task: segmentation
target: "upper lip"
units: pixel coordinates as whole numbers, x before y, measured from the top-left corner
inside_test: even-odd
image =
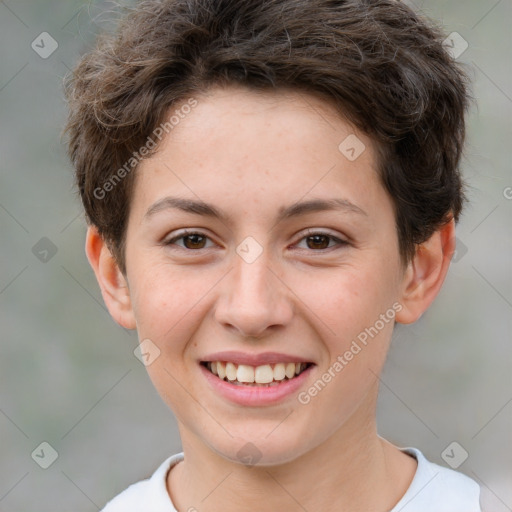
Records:
[[[310,363],[312,361],[296,355],[273,352],[265,352],[256,354],[252,354],[238,351],[223,351],[210,354],[201,359],[202,362],[207,362],[222,361],[258,367],[257,366],[268,364],[287,363]]]

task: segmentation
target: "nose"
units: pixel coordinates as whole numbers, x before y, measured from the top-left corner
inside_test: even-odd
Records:
[[[291,321],[293,314],[292,295],[276,271],[271,268],[264,252],[257,260],[250,263],[245,261],[236,254],[234,258],[234,267],[224,282],[218,298],[215,314],[216,319],[220,324],[242,336],[258,338],[263,336],[268,331],[275,330],[286,325]]]

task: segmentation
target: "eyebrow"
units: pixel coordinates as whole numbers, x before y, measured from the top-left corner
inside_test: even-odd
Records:
[[[295,203],[286,207],[281,207],[277,217],[276,223],[295,217],[310,213],[335,210],[367,216],[368,214],[358,206],[346,199],[334,198],[330,199],[316,199]],[[169,196],[159,200],[149,207],[143,218],[147,219],[155,214],[168,209],[177,209],[187,213],[216,218],[217,218],[227,223],[228,216],[223,212],[214,206],[201,200],[195,200]]]

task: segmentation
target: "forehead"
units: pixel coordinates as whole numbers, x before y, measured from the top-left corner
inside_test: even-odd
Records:
[[[330,103],[313,95],[291,90],[255,91],[240,87],[212,89],[172,107],[168,115],[179,121],[163,140],[154,156],[142,162],[137,173],[136,195],[145,203],[154,202],[168,193],[185,197],[227,203],[245,202],[282,210],[283,205],[304,198],[335,197],[357,203],[355,196],[366,195],[365,201],[370,202],[383,192],[376,170],[376,154],[372,141],[348,123]],[[181,109],[185,104],[194,104],[193,108]]]
[[[254,90],[239,86],[220,87],[216,86],[195,97],[196,106],[187,113],[173,131],[171,137],[178,144],[191,142],[189,137],[192,131],[201,138],[199,142],[203,146],[214,146],[221,139],[232,141],[228,146],[233,150],[237,141],[242,140],[245,144],[237,149],[248,152],[252,149],[260,153],[260,160],[265,158],[265,150],[271,150],[278,153],[290,149],[290,157],[321,146],[330,146],[338,157],[339,143],[349,135],[356,136],[361,146],[369,149],[365,156],[368,161],[372,160],[374,150],[372,141],[348,122],[332,103],[319,96],[292,89]],[[170,110],[169,115],[181,110],[186,103],[182,102]],[[313,157],[316,153],[309,151]]]

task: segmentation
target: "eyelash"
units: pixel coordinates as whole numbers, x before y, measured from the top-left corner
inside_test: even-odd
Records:
[[[316,231],[312,230],[308,231],[306,235],[299,239],[298,243],[308,238],[315,236],[320,236],[327,237],[331,241],[335,241],[339,247],[349,245],[349,242],[336,237],[326,232],[320,231]],[[164,245],[167,246],[178,245],[174,243],[191,235],[198,235],[207,239],[211,239],[206,234],[199,231],[184,231],[176,236],[164,242]],[[189,249],[185,247],[178,246],[179,248],[188,252],[200,252],[198,251],[209,248]],[[323,252],[333,248],[335,246],[331,246],[326,248],[317,250],[309,249],[309,252]]]

